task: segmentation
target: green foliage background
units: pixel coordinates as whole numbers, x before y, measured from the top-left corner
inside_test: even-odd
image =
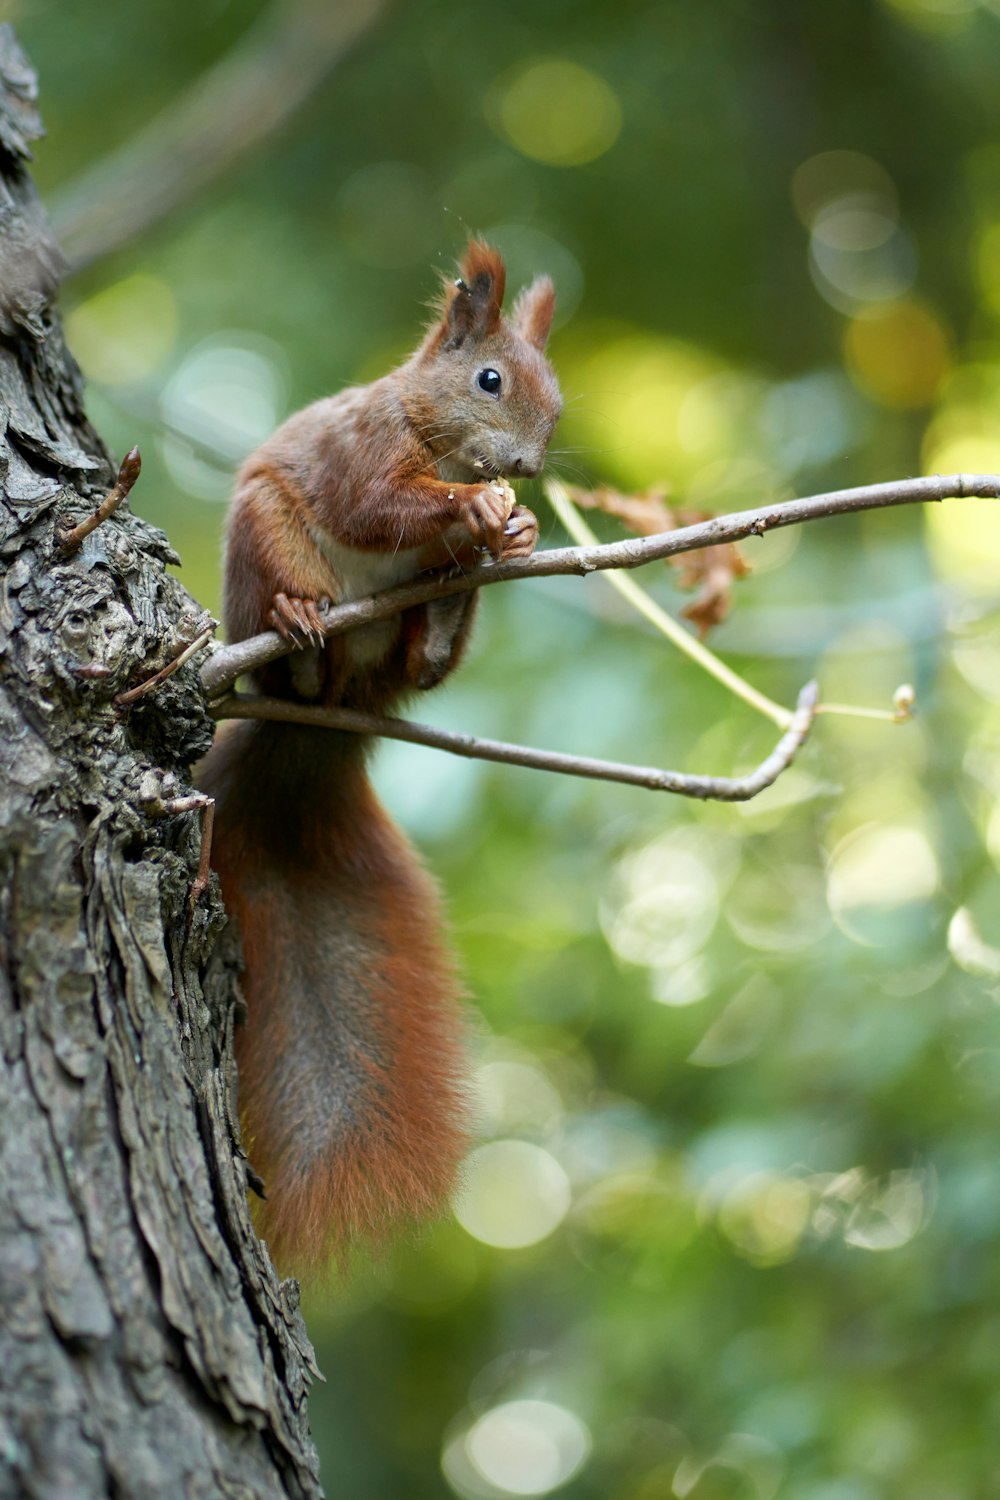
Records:
[[[476,1212],[541,1239],[503,1249],[454,1222],[441,1224],[368,1277],[309,1298],[310,1323],[327,1380],[311,1404],[330,1494],[364,1497],[560,1493],[627,1500],[976,1500],[1000,1494],[1000,1180],[997,1159],[1000,801],[999,521],[988,503],[952,503],[931,516],[912,511],[819,524],[746,546],[754,570],[712,644],[762,689],[786,702],[817,672],[826,698],[887,707],[897,683],[914,681],[921,711],[909,726],[823,718],[797,769],[746,809],[690,806],[636,791],[466,763],[391,745],[379,757],[382,792],[441,877],[476,1013],[483,1142],[508,1143],[469,1171]],[[316,395],[385,370],[416,337],[425,302],[472,227],[501,244],[516,282],[551,268],[565,314],[551,344],[569,402],[551,467],[568,478],[649,487],[716,509],[937,469],[1000,470],[994,394],[1000,387],[1000,5],[970,0],[842,0],[837,4],[512,2],[498,9],[430,3],[392,6],[287,126],[207,192],[67,283],[70,336],[89,376],[92,416],[119,453],[138,441],[145,464],[133,504],[171,534],[192,593],[215,606],[227,472],[272,423]],[[774,730],[664,646],[595,578],[490,590],[471,663],[418,715],[474,731],[623,759],[725,773],[760,759]],[[20,0],[7,10],[41,76],[48,135],[36,172],[49,205],[239,41],[260,4]],[[673,610],[684,601],[659,570],[642,578]],[[537,491],[544,544],[562,540]]]

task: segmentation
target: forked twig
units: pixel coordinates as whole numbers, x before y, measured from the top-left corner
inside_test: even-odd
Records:
[[[818,687],[812,681],[801,690],[791,724],[768,757],[754,771],[741,778],[696,775],[547,751],[443,730],[433,726],[341,708],[322,708],[269,697],[230,695],[212,709],[216,718],[255,719],[303,724],[418,743],[463,756],[637,786],[703,800],[734,802],[749,800],[772,783],[788,767],[807,738],[817,707]]]

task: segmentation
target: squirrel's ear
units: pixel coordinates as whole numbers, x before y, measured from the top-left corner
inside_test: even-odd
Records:
[[[521,336],[540,350],[544,349],[551,328],[555,307],[555,289],[549,276],[541,276],[521,292],[515,304],[512,320],[515,331]]]
[[[499,253],[482,241],[471,240],[460,264],[461,275],[453,284],[446,287],[443,330],[445,347],[457,348],[470,337],[480,338],[493,332],[499,324],[505,285],[505,266]]]

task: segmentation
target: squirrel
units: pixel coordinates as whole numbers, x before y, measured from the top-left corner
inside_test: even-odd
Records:
[[[468,1133],[460,994],[435,887],[408,841],[377,801],[364,770],[369,744],[358,735],[302,725],[247,720],[224,728],[198,770],[198,785],[216,801],[213,856],[225,903],[242,931],[247,1022],[237,1032],[240,1108],[250,1158],[267,1189],[257,1220],[276,1262],[309,1272],[345,1255],[359,1239],[378,1242],[396,1225],[433,1215],[453,1189]],[[506,268],[497,250],[470,239],[456,280],[445,285],[435,320],[412,356],[385,377],[315,402],[291,417],[247,459],[238,475],[226,533],[223,620],[230,642],[273,628],[300,648],[252,676],[256,692],[384,714],[411,691],[432,688],[456,666],[468,637],[476,594],[457,594],[325,641],[322,609],[439,569],[530,555],[539,536],[536,517],[516,500],[504,477],[538,474],[561,408],[560,388],[544,353],[556,302],[552,281],[542,276],[521,292],[509,321],[502,313]]]

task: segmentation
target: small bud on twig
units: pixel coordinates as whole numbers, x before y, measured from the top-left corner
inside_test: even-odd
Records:
[[[138,447],[134,446],[121,462],[115,484],[92,514],[76,525],[62,528],[58,536],[59,547],[66,553],[76,551],[85,539],[89,535],[113,513],[129,493],[139,475],[141,468],[141,457]]]
[[[909,683],[898,686],[893,696],[893,703],[896,719],[902,721],[909,719],[912,715],[916,704],[916,695],[914,687]]]

